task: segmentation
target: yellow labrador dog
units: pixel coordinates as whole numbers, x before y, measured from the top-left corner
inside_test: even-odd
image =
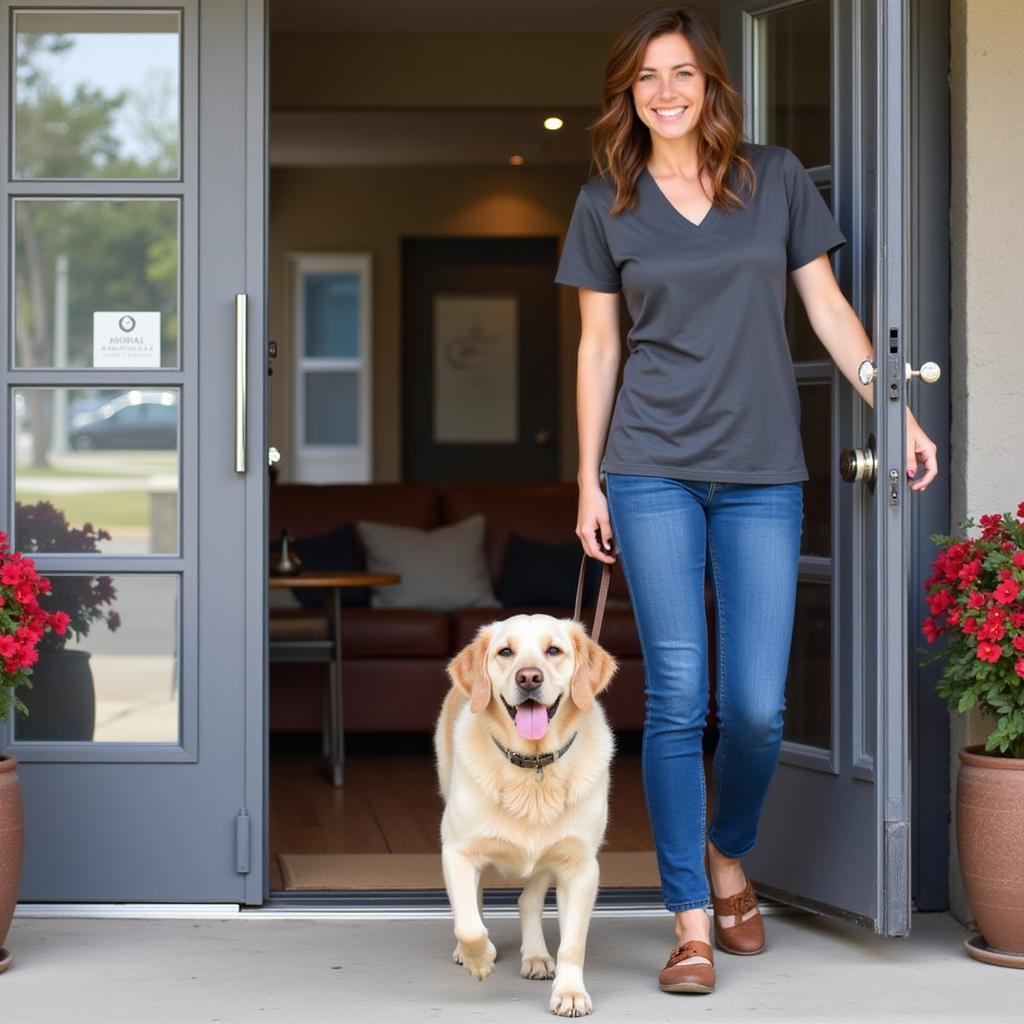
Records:
[[[609,684],[617,664],[576,621],[539,614],[516,616],[480,627],[476,638],[447,665],[453,686],[444,701],[434,738],[441,791],[446,803],[441,826],[443,873],[452,909],[457,943],[453,958],[480,981],[489,975],[497,955],[481,917],[481,873],[487,864],[525,882],[519,903],[522,931],[522,977],[553,980],[550,1009],[560,1016],[583,1016],[593,1008],[583,980],[585,944],[598,884],[597,852],[606,828],[613,737],[602,710],[593,698]],[[555,882],[561,934],[556,966],[546,947],[541,925],[544,896]]]

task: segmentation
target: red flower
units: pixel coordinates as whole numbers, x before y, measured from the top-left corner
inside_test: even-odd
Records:
[[[947,615],[947,622],[952,625],[956,625],[960,622],[961,612],[959,607],[953,607],[948,610]]]
[[[941,629],[936,627],[934,619],[929,617],[925,619],[922,626],[922,630],[928,643],[933,643],[941,633]]]
[[[974,591],[968,595],[968,607],[976,609],[979,609],[985,606],[986,602],[986,598],[984,594],[978,591]]]
[[[1002,654],[1002,649],[1001,645],[991,643],[983,640],[979,642],[977,653],[978,659],[994,663],[998,661]]]
[[[1019,635],[1013,639],[1012,644],[1013,648],[1018,651],[1024,652],[1024,635]]]
[[[1024,657],[1015,662],[1014,668],[1018,676],[1024,678]]]
[[[940,588],[927,599],[930,611],[933,616],[941,615],[953,602],[953,598],[951,592],[946,588]]]
[[[1012,557],[1012,563],[1015,568],[1024,568],[1024,552],[1017,552]]]
[[[1020,590],[1019,584],[1012,580],[1004,580],[995,588],[994,593],[995,600],[1004,605],[1011,604],[1016,598]]]
[[[1024,627],[1024,612],[1018,612],[1009,614],[1009,619],[1012,625],[1016,628],[1020,628]]]
[[[1003,626],[997,622],[987,620],[978,631],[979,640],[995,641],[1003,638],[1005,634],[1005,630]]]
[[[58,611],[49,615],[47,620],[50,627],[57,635],[64,636],[71,618],[64,611]]]
[[[1024,500],[1018,505],[1017,512],[1017,517],[1023,521],[1024,521]]]
[[[981,569],[981,560],[976,558],[972,560],[961,568],[958,573],[959,585],[961,589],[965,589],[976,582]]]
[[[978,629],[978,622],[973,618],[967,617],[963,620],[961,628],[963,633],[968,635],[972,635],[976,633]]]
[[[1002,515],[982,515],[980,519],[980,523],[983,529],[982,534],[982,539],[991,539],[999,534],[1002,521]]]

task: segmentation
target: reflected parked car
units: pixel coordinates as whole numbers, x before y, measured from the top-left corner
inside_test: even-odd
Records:
[[[167,391],[146,391],[132,390],[118,395],[95,409],[78,413],[72,417],[68,435],[69,444],[76,450],[111,449],[176,449],[178,439],[178,413],[176,393]]]

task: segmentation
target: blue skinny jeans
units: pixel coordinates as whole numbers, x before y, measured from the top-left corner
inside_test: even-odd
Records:
[[[705,574],[710,577],[715,600],[718,742],[713,761],[714,807],[706,835],[721,853],[738,859],[755,846],[758,820],[781,746],[787,669],[792,634],[803,512],[801,483],[757,485],[706,482],[608,473],[605,479],[611,525],[638,626],[645,671],[646,709],[642,751],[642,775],[666,906],[672,912],[708,906],[709,888],[704,865],[706,802],[702,741],[708,709],[708,634],[704,596]]]

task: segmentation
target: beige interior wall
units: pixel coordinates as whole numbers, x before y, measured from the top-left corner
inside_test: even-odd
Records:
[[[273,378],[270,440],[285,454],[279,470],[284,481],[291,478],[292,426],[289,413],[294,385],[290,328],[288,252],[370,252],[373,260],[373,475],[375,481],[397,481],[401,471],[401,312],[400,269],[402,236],[563,236],[580,185],[587,176],[587,167],[523,167],[482,167],[274,169],[270,178],[270,337],[279,343]],[[560,306],[561,466],[563,479],[576,479],[576,450],[573,394],[579,323],[574,290],[560,288]]]
[[[1024,451],[1024,344],[1024,292],[1019,275],[1024,242],[1024,207],[1018,194],[1024,157],[1024,69],[1019,58],[1024,49],[1024,28],[1020,0],[952,0],[951,5],[951,394],[951,519],[955,525],[968,516],[1014,510],[1024,496],[1021,456]],[[956,751],[962,746],[983,741],[989,730],[980,716],[954,716],[950,749],[954,776],[957,768]],[[966,921],[971,915],[960,883],[953,821],[950,892],[954,913]]]

